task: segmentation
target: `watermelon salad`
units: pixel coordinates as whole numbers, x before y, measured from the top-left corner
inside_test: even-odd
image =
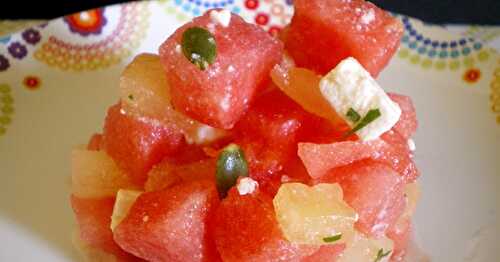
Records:
[[[72,192],[70,200],[78,226],[74,238],[75,244],[89,261],[303,261],[403,261],[411,232],[411,220],[419,197],[418,170],[413,160],[414,143],[411,138],[418,125],[411,98],[403,95],[385,92],[375,79],[397,49],[403,30],[401,24],[388,13],[363,0],[295,0],[295,13],[290,24],[276,37],[226,10],[214,9],[180,27],[160,45],[158,54],[141,53],[124,69],[119,82],[120,100],[108,109],[102,131],[91,136],[87,145],[72,150]]]

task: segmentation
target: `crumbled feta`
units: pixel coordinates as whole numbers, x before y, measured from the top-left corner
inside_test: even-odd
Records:
[[[200,55],[196,53],[192,53],[191,56],[191,57],[193,60],[197,60],[201,58],[201,56]]]
[[[341,117],[352,127],[357,126],[346,115],[351,108],[357,112],[362,118],[371,110],[378,109],[380,112],[380,116],[356,132],[360,139],[365,141],[375,139],[385,132],[391,129],[399,119],[401,114],[401,110],[397,104],[393,102],[371,76],[356,59],[350,57],[340,62],[337,66],[321,79],[320,84],[320,89],[322,94],[325,98]]]
[[[224,27],[225,27],[229,26],[231,18],[231,14],[230,11],[223,9],[219,11],[218,10],[214,10],[210,11],[210,17],[213,23],[218,24]]]
[[[368,24],[372,22],[375,18],[375,13],[373,9],[369,9],[361,18],[361,22],[364,24]]]
[[[240,195],[244,195],[253,193],[257,187],[258,185],[258,183],[254,180],[252,178],[246,177],[241,179],[240,179],[237,185],[237,189]]]
[[[186,140],[191,144],[193,143],[198,144],[204,144],[209,143],[216,140],[217,139],[224,136],[226,133],[224,130],[215,128],[207,125],[201,124],[200,125],[196,130],[196,134],[188,139],[186,136]]]
[[[207,26],[207,28],[209,31],[210,32],[213,34],[215,33],[215,24],[212,23],[208,23]]]
[[[408,146],[410,150],[411,151],[415,151],[416,149],[416,145],[413,139],[408,139],[407,142]]]

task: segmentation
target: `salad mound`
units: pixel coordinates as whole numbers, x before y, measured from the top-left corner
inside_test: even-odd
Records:
[[[388,13],[363,0],[295,0],[295,14],[291,22],[277,38],[224,9],[212,9],[177,29],[159,48],[159,54],[139,54],[123,71],[119,82],[120,101],[109,107],[102,131],[91,136],[86,147],[75,148],[72,153],[72,186],[71,203],[78,226],[74,242],[88,261],[299,261],[303,262],[322,261],[357,262],[362,261],[403,261],[411,232],[411,221],[420,193],[418,183],[419,172],[413,160],[414,143],[411,138],[417,127],[416,113],[410,98],[400,94],[386,93],[375,79],[397,49],[402,33],[401,24]]]

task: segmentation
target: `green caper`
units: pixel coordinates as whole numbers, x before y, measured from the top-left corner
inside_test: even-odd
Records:
[[[185,57],[192,63],[198,66],[201,70],[205,70],[208,66],[214,62],[217,54],[217,50],[216,46],[215,37],[207,30],[203,28],[199,27],[193,27],[186,29],[182,36],[182,50]]]
[[[235,144],[230,144],[223,149],[219,155],[217,160],[216,169],[216,183],[219,194],[223,199],[226,196],[229,189],[236,184],[238,177],[248,177],[248,165],[243,152],[239,146]]]

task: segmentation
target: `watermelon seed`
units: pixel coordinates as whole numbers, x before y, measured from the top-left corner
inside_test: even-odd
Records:
[[[248,177],[248,165],[246,160],[242,149],[238,145],[234,144],[230,144],[223,149],[219,155],[217,160],[216,169],[216,183],[219,194],[221,198],[224,198],[231,187],[232,187],[236,184],[239,177]]]
[[[199,27],[191,27],[184,32],[182,36],[182,51],[184,55],[189,61],[197,66],[202,70],[205,70],[208,66],[214,62],[217,54],[216,46],[216,42],[214,36],[207,30],[203,28]]]

